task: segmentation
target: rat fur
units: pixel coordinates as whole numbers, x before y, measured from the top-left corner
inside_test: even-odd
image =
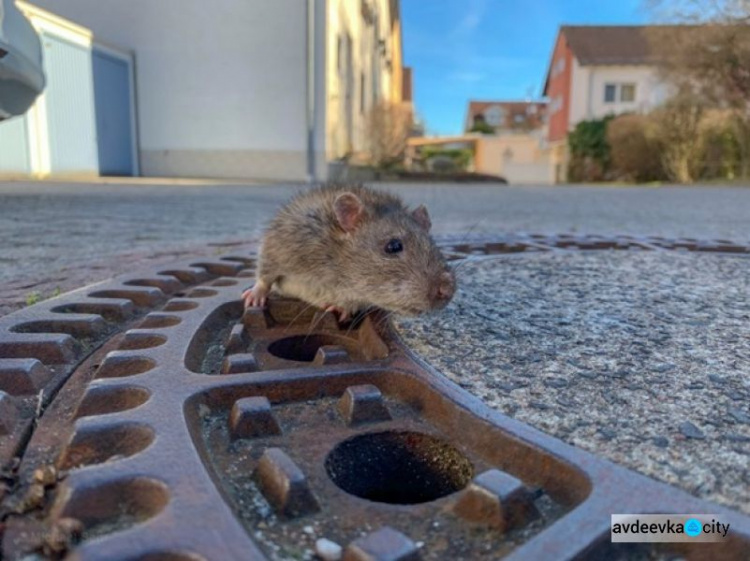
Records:
[[[284,296],[294,297],[324,310],[339,313],[343,322],[356,312],[375,307],[405,315],[414,315],[443,308],[454,296],[456,285],[455,275],[430,236],[431,221],[424,205],[410,211],[397,195],[358,185],[327,185],[300,193],[283,206],[267,228],[261,246],[256,284],[242,294],[246,306],[265,306],[269,291],[273,290]]]

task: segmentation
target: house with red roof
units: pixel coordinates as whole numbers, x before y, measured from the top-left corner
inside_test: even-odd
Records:
[[[465,120],[465,132],[470,132],[478,126],[486,125],[494,129],[496,134],[509,133],[524,133],[541,129],[546,125],[547,101],[482,101],[470,100]]]
[[[654,39],[664,30],[674,31],[675,26],[560,26],[547,71],[543,94],[549,99],[547,139],[550,146],[557,181],[565,181],[567,135],[581,121],[602,118],[606,116],[632,112],[646,113],[670,97],[670,88],[661,78],[658,67],[658,53],[654,47]],[[680,26],[688,33],[692,26]]]

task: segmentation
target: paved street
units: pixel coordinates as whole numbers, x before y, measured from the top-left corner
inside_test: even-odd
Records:
[[[747,257],[675,252],[592,252],[575,254],[524,254],[524,259],[491,258],[460,269],[458,296],[443,313],[412,319],[399,318],[397,326],[408,345],[447,376],[495,408],[574,445],[703,497],[747,512],[749,472],[745,466],[750,455],[750,411],[747,406],[750,353],[746,340],[750,296],[746,282],[750,265]],[[24,306],[30,293],[45,297],[128,271],[194,254],[215,255],[232,250],[232,244],[257,238],[277,207],[300,187],[219,185],[73,185],[33,183],[0,185],[0,235],[3,239],[0,278],[0,315]],[[431,211],[436,234],[485,234],[517,232],[655,235],[750,242],[750,189],[707,187],[512,187],[496,185],[383,185],[402,194],[412,204],[425,203]]]
[[[0,314],[21,306],[30,294],[48,295],[58,290],[65,291],[133,268],[142,262],[169,261],[185,253],[217,253],[224,249],[208,245],[257,238],[276,207],[301,187],[297,186],[216,185],[153,183],[141,181],[126,184],[0,183],[0,265]],[[401,193],[412,204],[425,203],[431,211],[436,234],[485,233],[523,231],[661,235],[671,237],[724,238],[737,241],[750,241],[750,189],[722,187],[666,187],[656,188],[571,186],[565,187],[519,187],[496,185],[435,185],[403,184],[381,186]]]

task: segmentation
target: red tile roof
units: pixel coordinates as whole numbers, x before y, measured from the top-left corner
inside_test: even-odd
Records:
[[[697,26],[683,25],[673,25],[671,26],[564,26],[560,27],[560,33],[564,35],[571,50],[578,61],[582,65],[648,65],[658,63],[658,53],[653,52],[651,45],[652,38],[657,38],[660,31],[684,30],[689,32]]]
[[[466,129],[469,130],[473,125],[476,117],[484,116],[485,111],[491,107],[496,106],[500,107],[503,111],[504,121],[498,128],[508,130],[531,130],[539,128],[543,125],[547,109],[547,101],[469,101],[466,123]],[[523,120],[519,123],[516,119],[516,116],[522,116]]]

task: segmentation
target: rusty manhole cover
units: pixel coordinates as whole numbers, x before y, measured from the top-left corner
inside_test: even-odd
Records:
[[[343,545],[345,559],[599,559],[656,558],[678,554],[691,558],[746,559],[750,548],[750,518],[609,463],[493,411],[435,371],[404,347],[383,317],[375,313],[355,325],[339,326],[331,315],[316,314],[293,300],[273,299],[268,310],[242,310],[239,294],[253,279],[253,255],[248,252],[214,261],[188,262],[86,288],[0,318],[0,457],[2,468],[3,557],[16,560],[33,553],[50,558],[181,560],[309,558],[319,537]],[[449,258],[455,261],[521,252],[618,249],[703,251],[749,254],[749,248],[722,241],[679,240],[532,235],[444,245]],[[730,538],[707,549],[683,544],[613,548],[609,537],[611,513],[713,513],[731,524]]]

